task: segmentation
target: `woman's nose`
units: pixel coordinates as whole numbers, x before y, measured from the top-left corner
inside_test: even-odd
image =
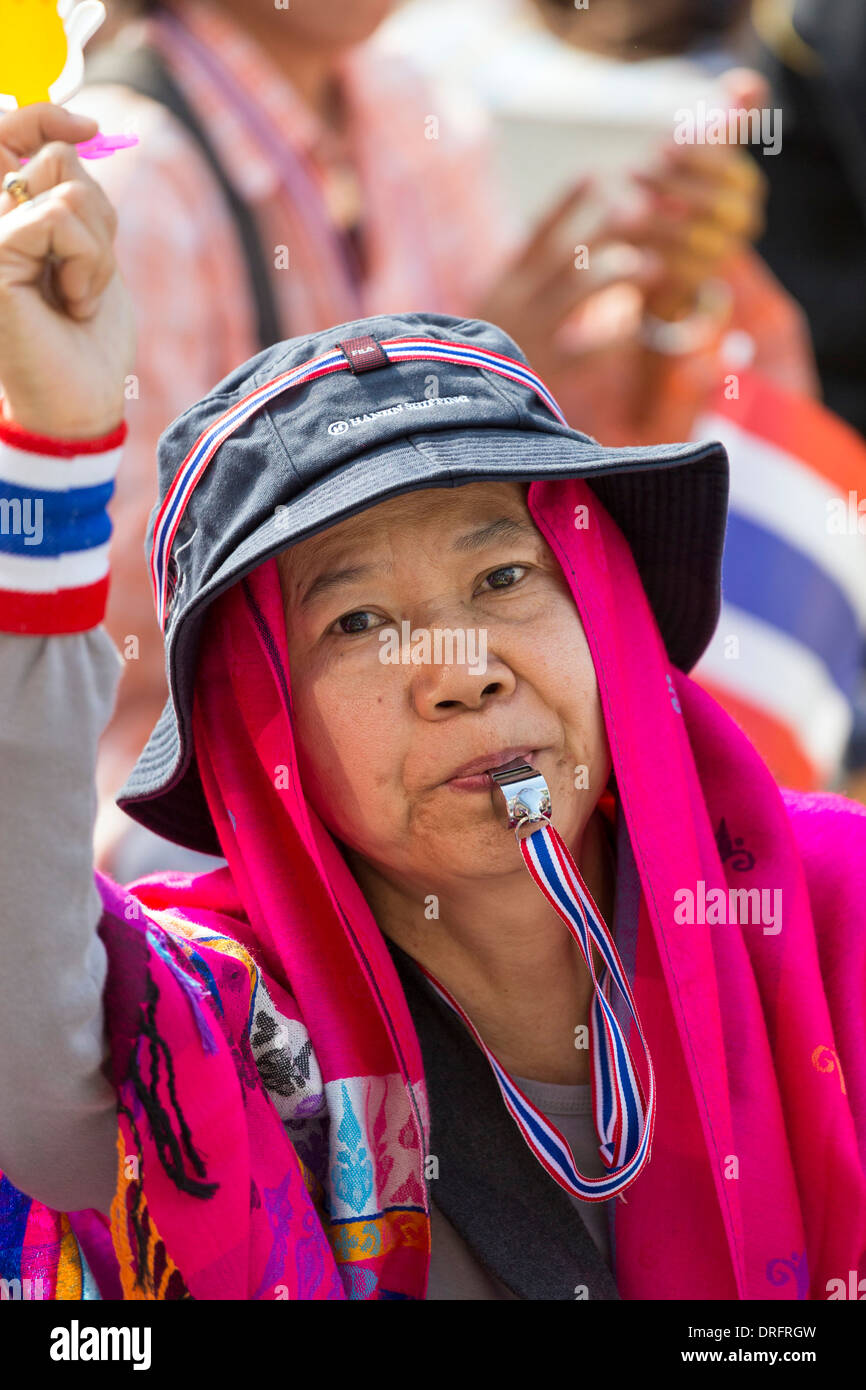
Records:
[[[417,712],[425,719],[440,719],[456,708],[477,709],[496,697],[511,694],[516,687],[516,677],[508,664],[487,649],[486,632],[476,629],[474,644],[471,633],[465,633],[461,644],[452,630],[430,629],[428,643],[419,640],[415,650],[418,660],[412,663],[412,699]],[[446,637],[451,634],[450,650]]]

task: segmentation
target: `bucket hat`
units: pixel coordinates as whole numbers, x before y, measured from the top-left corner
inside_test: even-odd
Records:
[[[672,664],[688,672],[705,650],[718,620],[728,486],[727,455],[718,441],[613,449],[568,426],[553,396],[509,335],[485,321],[434,314],[407,313],[364,318],[321,332],[274,343],[228,374],[162,432],[157,449],[159,497],[149,520],[146,551],[165,648],[169,696],[161,717],[116,801],[132,818],[168,839],[204,853],[221,854],[195,760],[192,733],[193,690],[200,633],[210,603],[261,563],[290,545],[400,493],[485,481],[583,478],[615,520],[629,543]]]

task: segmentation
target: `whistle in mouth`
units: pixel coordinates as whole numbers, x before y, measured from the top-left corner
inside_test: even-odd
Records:
[[[549,822],[551,811],[550,793],[543,775],[526,762],[517,767],[501,771],[489,770],[492,781],[498,786],[505,799],[508,817],[508,827],[515,830],[516,838],[520,840]]]

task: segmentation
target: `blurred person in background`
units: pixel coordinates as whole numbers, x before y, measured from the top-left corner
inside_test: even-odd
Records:
[[[590,320],[595,343],[602,335],[599,319],[607,318],[617,349],[619,370],[585,405],[584,426],[611,444],[635,438],[658,443],[688,431],[719,379],[723,354],[748,354],[764,376],[797,393],[816,395],[818,386],[806,323],[798,307],[773,279],[751,246],[764,224],[765,178],[746,150],[728,143],[676,143],[672,108],[687,97],[712,96],[734,109],[760,107],[767,99],[767,85],[757,72],[737,66],[751,51],[742,35],[749,0],[722,0],[710,6],[693,0],[621,0],[577,10],[569,0],[482,0],[470,10],[451,0],[436,5],[435,35],[430,0],[416,0],[395,12],[378,39],[390,50],[424,64],[426,75],[471,88],[486,105],[498,137],[500,163],[517,213],[566,181],[570,167],[591,175],[611,207],[604,228],[659,258],[661,265],[652,283],[626,289],[618,286],[560,325],[538,322],[537,337],[559,330],[559,342],[579,339],[583,322]],[[626,409],[621,381],[627,322],[636,325],[631,344],[637,393]],[[581,385],[553,372],[562,399],[575,396]],[[685,332],[669,331],[658,323],[684,323]]]
[[[744,225],[745,204],[729,198],[734,179],[748,183],[750,163],[763,186],[785,157],[789,113],[750,70],[738,66],[761,55],[747,0],[722,0],[713,6],[693,0],[615,0],[581,10],[563,0],[481,0],[479,6],[437,5],[438,26],[430,27],[430,4],[417,0],[395,15],[381,35],[389,48],[419,56],[430,72],[472,85],[488,106],[497,132],[500,162],[516,202],[526,204],[552,188],[570,166],[597,171],[609,200],[631,204],[611,222],[632,244],[662,257],[663,274],[638,288],[616,287],[573,317],[563,331],[573,332],[581,317],[639,324],[635,337],[652,348],[630,379],[647,393],[636,409],[626,409],[614,375],[602,379],[583,425],[608,444],[629,436],[648,443],[679,437],[721,437],[731,457],[731,496],[721,621],[696,676],[739,721],[782,783],[805,789],[844,785],[849,794],[862,796],[866,754],[856,730],[866,644],[866,528],[851,509],[866,481],[866,451],[844,423],[820,404],[821,388],[802,310],[748,243],[760,235],[761,219]],[[681,116],[722,101],[759,122],[760,144],[746,145],[738,126],[732,143],[676,139]],[[797,252],[799,217],[794,188],[782,219],[791,262],[815,263],[805,242]],[[823,244],[817,279],[826,280],[835,231],[822,208],[813,213]],[[567,404],[570,392],[547,363],[547,375]],[[843,273],[836,273],[834,296],[850,292]],[[640,353],[619,345],[619,364]],[[833,26],[836,49],[845,47],[839,22]]]

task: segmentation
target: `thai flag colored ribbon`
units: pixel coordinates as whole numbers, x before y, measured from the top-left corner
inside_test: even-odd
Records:
[[[587,1201],[605,1201],[622,1193],[638,1176],[651,1156],[656,1103],[654,1072],[629,984],[614,943],[569,851],[556,829],[548,822],[518,842],[529,873],[571,933],[590,972],[594,993],[589,1019],[593,1111],[602,1160],[609,1171],[599,1178],[586,1177],[578,1170],[572,1150],[561,1133],[520,1090],[490,1050],[461,1006],[430,972],[421,967],[434,989],[464,1022],[489,1061],[506,1106],[526,1142],[543,1168],[566,1192]],[[649,1082],[647,1100],[627,1039],[609,1001],[611,981],[621,992],[642,1047]],[[592,951],[594,943],[604,963],[600,979],[596,974]]]

